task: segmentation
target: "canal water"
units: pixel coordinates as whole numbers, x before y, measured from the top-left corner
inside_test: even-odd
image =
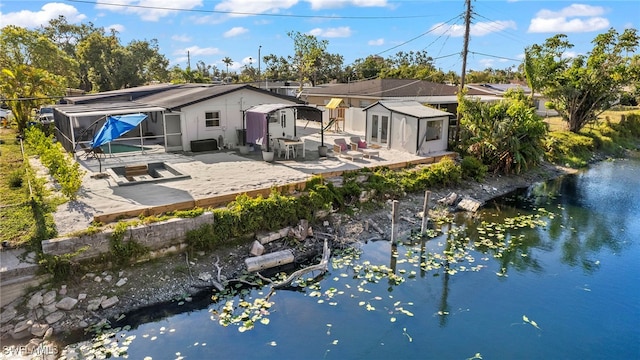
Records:
[[[640,352],[640,161],[616,160],[597,164],[587,171],[518,191],[489,204],[475,218],[459,215],[453,223],[439,223],[426,239],[416,235],[394,246],[387,241],[368,242],[356,250],[334,254],[328,273],[303,287],[269,293],[269,287],[242,290],[240,295],[205,301],[188,311],[180,310],[189,305],[176,302],[142,316],[131,313],[113,329],[106,329],[91,342],[70,346],[78,351],[99,355],[125,353],[132,359],[485,359],[639,359]]]

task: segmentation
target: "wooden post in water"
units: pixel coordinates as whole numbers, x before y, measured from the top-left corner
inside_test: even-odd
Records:
[[[428,215],[429,202],[430,198],[431,192],[427,190],[425,193],[423,209],[423,214],[421,228],[421,233],[424,234],[427,229]]]
[[[399,201],[397,200],[393,200],[392,207],[392,216],[391,233],[391,237],[390,239],[392,244],[395,244],[397,229],[396,223],[398,218],[398,209]]]

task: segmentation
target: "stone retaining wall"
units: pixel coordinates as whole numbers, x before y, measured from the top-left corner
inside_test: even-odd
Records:
[[[125,233],[123,241],[135,240],[139,244],[149,248],[150,252],[174,246],[179,245],[185,242],[187,232],[198,228],[207,223],[213,223],[214,219],[213,213],[210,212],[194,218],[174,218],[166,221],[155,223],[129,227]],[[43,253],[51,255],[60,255],[73,253],[84,247],[88,248],[80,253],[73,259],[78,260],[84,260],[91,259],[110,252],[110,241],[113,230],[108,230],[99,233],[77,237],[71,237],[51,239],[42,241],[42,247]]]

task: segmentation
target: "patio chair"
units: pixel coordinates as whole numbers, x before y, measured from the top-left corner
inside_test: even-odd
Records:
[[[378,150],[369,148],[366,142],[367,141],[360,140],[362,139],[358,136],[354,136],[350,138],[350,142],[351,148],[352,150],[362,152],[364,157],[365,156],[369,158],[369,159],[373,156],[379,157],[379,152]]]
[[[295,159],[296,155],[295,150],[295,146],[287,144],[284,139],[278,139],[279,149],[279,157],[282,157],[282,153],[284,150],[285,155],[285,159],[289,159],[290,152]]]
[[[362,152],[350,150],[347,144],[345,139],[341,138],[336,138],[338,139],[334,139],[333,151],[339,156],[345,158],[351,158],[352,161],[356,159],[362,158],[364,154]]]

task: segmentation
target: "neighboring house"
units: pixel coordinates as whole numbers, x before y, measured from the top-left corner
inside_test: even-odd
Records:
[[[458,87],[450,85],[421,80],[407,79],[375,79],[373,80],[359,81],[346,84],[329,84],[304,90],[301,98],[309,103],[319,106],[327,106],[333,97],[342,99],[348,108],[345,114],[345,129],[358,132],[364,132],[364,118],[359,110],[381,100],[406,100],[415,101],[452,114],[457,114],[457,99]],[[469,90],[466,96],[485,101],[496,101],[501,98],[482,91]],[[325,124],[330,120],[326,118]]]
[[[286,104],[299,104],[303,102],[292,97],[280,95],[245,84],[212,85],[208,84],[159,84],[76,97],[65,98],[67,105],[55,105],[57,134],[59,141],[71,152],[79,141],[89,141],[102,124],[106,116],[139,113],[147,114],[148,118],[141,124],[138,131],[133,130],[123,137],[138,141],[142,144],[152,142],[162,144],[167,151],[191,151],[191,141],[215,139],[218,147],[232,147],[241,143],[244,125],[244,110],[256,105],[273,103]]]
[[[375,103],[365,108],[366,118],[366,126],[365,137],[367,142],[387,148],[422,155],[443,151],[447,150],[449,119],[453,114],[425,106],[417,101],[403,101],[383,100]]]
[[[482,92],[488,95],[498,96],[502,98],[508,90],[517,89],[522,89],[525,96],[530,96],[531,90],[528,86],[514,83],[510,84],[496,84],[485,83],[481,84],[467,84],[466,87],[469,91]],[[540,116],[555,116],[558,114],[555,110],[547,109],[544,104],[549,101],[540,94],[536,93],[533,97],[534,106],[536,109],[536,113]]]

